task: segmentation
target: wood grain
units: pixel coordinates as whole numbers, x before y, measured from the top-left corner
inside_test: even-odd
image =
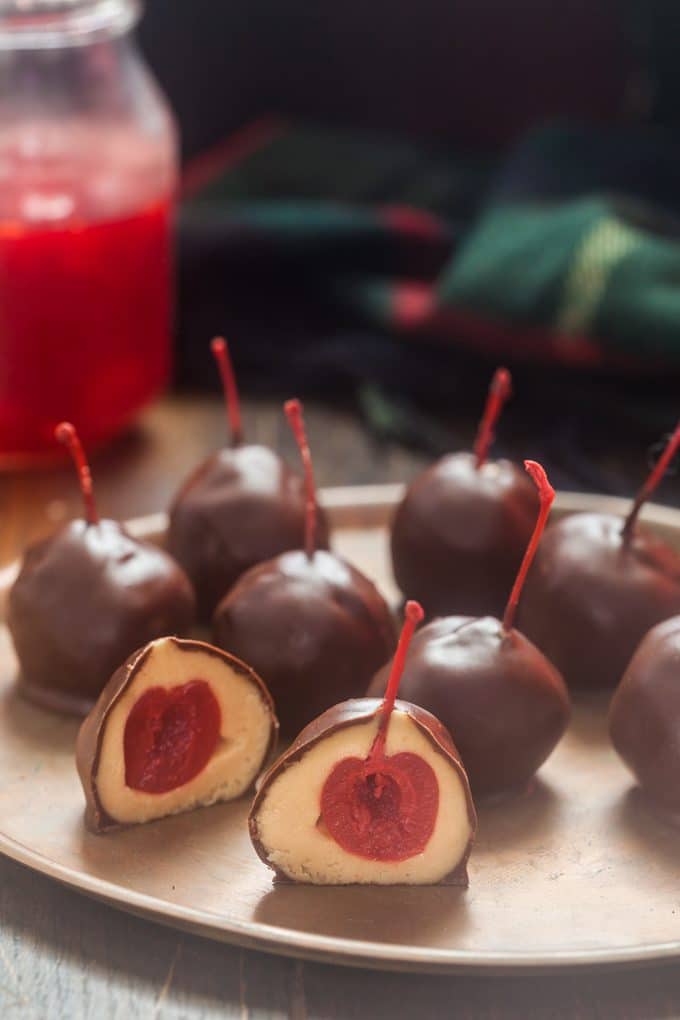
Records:
[[[445,978],[374,973],[310,964],[242,951],[175,932],[120,913],[66,889],[5,859],[0,862],[0,1003],[4,1020],[44,1020],[154,1018],[192,1020],[205,1017],[268,1018],[440,1018],[551,1020],[558,1018],[661,1020],[680,1016],[680,968],[658,967],[607,974],[515,979]],[[95,459],[94,470],[102,509],[113,515],[131,516],[163,508],[183,474],[210,448],[218,447],[223,432],[219,403],[185,400],[162,403],[147,414],[138,433]],[[412,476],[422,461],[396,448],[378,448],[346,412],[310,407],[310,433],[325,437],[314,445],[320,484],[349,484],[373,481],[398,481]],[[70,470],[57,469],[40,473],[0,476],[0,562],[10,561],[30,538],[43,534],[77,508],[78,500]],[[277,403],[247,404],[246,418],[251,438],[271,442],[293,455]]]

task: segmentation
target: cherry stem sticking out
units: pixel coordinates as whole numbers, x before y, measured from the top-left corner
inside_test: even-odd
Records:
[[[641,509],[644,503],[650,498],[665,474],[680,445],[680,423],[678,423],[667,444],[661,456],[636,496],[631,509],[623,525],[622,532],[624,543],[627,544],[631,537]]]
[[[228,425],[230,430],[232,445],[237,446],[243,441],[243,434],[239,395],[234,371],[227,342],[223,337],[215,337],[211,343],[211,349],[220,371],[226,407]]]
[[[524,460],[524,468],[530,475],[538,490],[540,506],[534,530],[527,547],[506,606],[502,623],[504,630],[508,632],[512,629],[520,597],[527,575],[532,563],[545,527],[555,494],[544,469],[539,463],[529,460]]]
[[[495,437],[495,427],[505,403],[512,393],[512,381],[510,373],[506,368],[499,367],[495,372],[490,387],[483,415],[478,430],[473,448],[473,452],[476,459],[476,470],[480,469],[486,461],[490,447]]]
[[[409,599],[406,604],[404,614],[404,621],[397,648],[393,661],[383,702],[379,727],[367,759],[372,763],[383,758],[389,723],[393,712],[409,646],[417,625],[424,619],[424,610],[418,602]]]
[[[54,434],[56,439],[68,449],[76,467],[78,480],[83,500],[85,518],[88,524],[94,525],[98,524],[100,519],[97,510],[93,490],[91,471],[79,437],[73,424],[65,421],[56,426]]]
[[[312,559],[316,549],[317,513],[317,498],[312,459],[305,429],[302,402],[297,399],[291,399],[284,404],[284,409],[300,452],[304,471],[305,493],[305,550],[308,557]]]

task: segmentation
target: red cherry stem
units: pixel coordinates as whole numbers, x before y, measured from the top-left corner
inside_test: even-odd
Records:
[[[542,466],[535,461],[525,460],[524,465],[525,469],[530,475],[538,490],[540,507],[535,527],[525,553],[508,600],[502,622],[504,630],[508,631],[512,629],[519,601],[526,577],[532,563],[547,521],[554,498],[555,493]]]
[[[232,444],[235,446],[241,443],[243,439],[242,423],[238,390],[234,371],[227,342],[221,337],[215,337],[211,343],[211,349],[219,369],[223,387],[228,423],[230,431]]]
[[[94,525],[98,524],[100,519],[97,510],[93,490],[91,471],[80,440],[75,427],[70,422],[63,422],[56,426],[54,435],[57,441],[67,447],[76,467],[78,480],[83,500],[85,518],[88,524]]]
[[[305,429],[302,403],[297,399],[291,399],[284,404],[284,409],[299,449],[303,465],[306,497],[305,506],[305,550],[310,560],[314,555],[316,544],[317,514],[317,499],[312,460]]]
[[[665,474],[669,465],[680,446],[680,423],[678,423],[667,444],[662,455],[636,496],[631,509],[623,525],[622,533],[625,544],[629,541],[643,505],[653,493]]]
[[[381,710],[381,718],[378,731],[370,750],[367,760],[372,764],[384,757],[384,751],[389,723],[393,712],[409,646],[417,625],[424,619],[424,612],[422,607],[417,601],[408,600],[405,607],[404,621],[396,652],[393,660],[388,682]]]
[[[495,437],[495,428],[504,405],[512,392],[512,381],[510,373],[506,368],[499,367],[495,372],[491,383],[483,415],[478,430],[473,449],[476,460],[476,469],[480,469],[486,461],[490,447]]]

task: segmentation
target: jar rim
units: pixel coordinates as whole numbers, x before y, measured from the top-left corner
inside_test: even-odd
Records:
[[[138,21],[141,15],[140,0],[0,0],[0,50],[21,50],[56,49],[89,44],[104,39],[112,38],[128,32]]]

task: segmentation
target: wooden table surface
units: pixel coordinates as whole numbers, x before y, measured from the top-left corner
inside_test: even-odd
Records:
[[[217,944],[131,917],[67,889],[12,862],[0,859],[0,1004],[3,1020],[68,1020],[72,1018],[178,1020],[213,1017],[262,1018],[358,1018],[440,1018],[589,1018],[645,1020],[680,1017],[680,967],[668,966],[622,971],[519,978],[438,977],[370,972],[294,961]],[[132,516],[165,508],[178,482],[199,458],[220,444],[223,434],[222,410],[217,400],[171,399],[151,409],[144,417],[139,430],[93,461],[100,510],[112,516]],[[349,412],[308,406],[308,421],[319,485],[352,484],[406,480],[422,465],[420,458],[396,447],[385,447],[370,439]],[[0,476],[0,565],[14,558],[26,543],[79,510],[79,501],[70,470],[57,467],[48,471]],[[294,457],[293,448],[277,402],[246,402],[245,415],[248,438],[268,442]]]

